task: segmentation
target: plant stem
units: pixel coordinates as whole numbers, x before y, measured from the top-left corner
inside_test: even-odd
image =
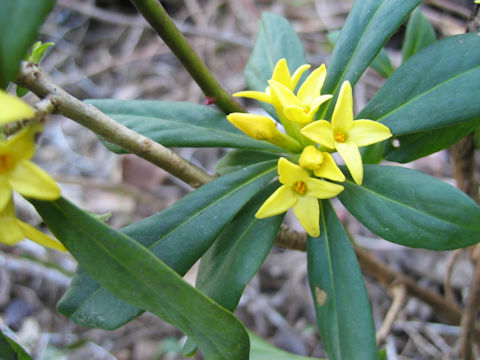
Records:
[[[223,89],[205,65],[170,18],[163,7],[158,0],[130,0],[131,2],[151,25],[182,64],[199,86],[207,97],[213,100],[218,107],[227,114],[234,112],[245,112],[245,109],[235,102],[231,96]]]

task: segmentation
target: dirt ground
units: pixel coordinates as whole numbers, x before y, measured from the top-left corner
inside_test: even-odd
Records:
[[[41,31],[40,39],[56,43],[42,64],[42,68],[59,85],[78,98],[153,99],[205,103],[206,98],[168,49],[137,13],[127,0],[59,0]],[[80,327],[56,312],[56,304],[68,285],[77,264],[69,255],[52,253],[29,242],[23,242],[15,248],[0,246],[0,322],[11,329],[36,360],[67,359],[172,360],[181,358],[182,334],[170,325],[147,313],[118,330],[108,331]],[[188,186],[147,162],[130,155],[119,156],[109,153],[91,132],[60,116],[50,116],[35,160],[61,183],[63,195],[82,207],[97,213],[111,213],[110,225],[120,227],[159,211],[191,191]],[[298,32],[306,49],[309,62],[316,66],[328,60],[331,49],[326,40],[327,32],[340,28],[352,4],[353,0],[297,0],[293,1],[243,0],[169,0],[162,3],[224,88],[231,93],[245,89],[242,72],[253,45],[262,11],[269,11],[287,17]],[[296,354],[326,358],[319,337],[306,274],[306,258],[304,253],[275,247],[257,276],[246,289],[236,313],[247,326],[269,342]],[[339,215],[360,245],[370,250],[394,269],[410,276],[423,286],[444,293],[447,268],[451,269],[451,292],[460,303],[467,297],[472,275],[472,265],[467,252],[437,252],[409,249],[379,239],[354,220],[340,205],[336,204]],[[412,297],[407,297],[384,343],[390,359],[458,359],[460,326],[445,323],[428,305]],[[440,37],[464,32],[471,9],[471,1],[429,0],[421,7]],[[392,303],[392,292],[366,275],[366,282],[378,331]],[[448,152],[444,151],[407,165],[453,184]],[[227,152],[223,149],[196,149],[182,148],[175,151],[213,174],[216,161]],[[385,81],[370,68],[355,88],[356,108],[361,109]],[[403,26],[387,45],[387,51],[397,67],[401,58],[400,48],[405,28]],[[41,221],[28,204],[18,198],[20,217],[35,225]],[[185,276],[194,283],[195,268]],[[298,228],[292,217],[288,216],[288,225]],[[33,102],[37,99],[30,94],[26,99]],[[244,102],[250,109],[254,102]]]

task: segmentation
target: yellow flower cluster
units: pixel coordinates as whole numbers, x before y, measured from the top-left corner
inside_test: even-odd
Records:
[[[26,238],[45,246],[59,250],[66,251],[62,244],[16,218],[13,199],[13,190],[24,196],[42,200],[54,200],[60,197],[60,189],[53,179],[46,172],[30,161],[35,152],[35,136],[41,129],[42,125],[33,125],[24,128],[14,135],[8,138],[3,137],[0,141],[0,243],[12,245]],[[33,117],[34,113],[31,107],[23,101],[0,90],[0,125]]]
[[[354,181],[360,185],[363,180],[363,166],[359,147],[370,145],[390,138],[392,134],[386,125],[367,119],[354,120],[352,89],[350,83],[346,80],[342,85],[334,109],[331,121],[323,120],[315,120],[315,115],[322,104],[332,98],[331,94],[322,95],[321,91],[327,74],[326,66],[322,65],[311,73],[295,93],[295,89],[302,75],[311,66],[305,65],[299,67],[291,76],[285,58],[277,62],[265,92],[251,91],[243,91],[233,95],[251,98],[273,105],[279,119],[286,133],[278,130],[275,121],[265,116],[241,113],[228,114],[227,118],[231,123],[248,135],[258,140],[265,140],[280,147],[293,154],[300,154],[297,165],[284,158],[280,158],[278,164],[279,181],[283,185],[269,197],[256,213],[256,218],[263,218],[280,214],[292,207],[296,216],[308,234],[313,237],[320,236],[318,199],[328,199],[336,196],[343,190],[343,186],[324,180],[325,179],[341,182],[346,180],[331,154],[336,151],[344,161]]]

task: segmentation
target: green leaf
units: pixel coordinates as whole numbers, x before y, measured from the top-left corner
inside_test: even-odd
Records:
[[[353,248],[343,226],[329,201],[321,201],[321,235],[317,238],[308,237],[307,247],[308,265],[308,276],[317,315],[317,319],[322,341],[331,360],[350,359],[363,360],[377,359],[377,351],[373,321],[370,306],[362,276]]]
[[[365,0],[356,1],[344,24],[328,65],[328,73],[322,93],[337,95],[343,81],[349,80],[353,86],[380,51],[387,41],[413,9],[420,4],[421,0]],[[334,106],[330,106],[330,115]],[[332,100],[331,104],[336,103]]]
[[[37,41],[32,47],[32,50],[30,56],[28,57],[28,61],[32,62],[38,65],[42,60],[45,55],[46,52],[49,47],[54,46],[53,42],[42,43],[41,41]]]
[[[299,38],[292,26],[285,18],[268,12],[264,12],[259,23],[259,30],[256,42],[244,72],[245,79],[249,89],[264,92],[273,73],[273,70],[279,59],[286,58],[291,75],[299,67],[307,63],[305,51]],[[276,118],[277,116],[272,106],[261,102],[262,107],[271,115]]]
[[[385,78],[388,78],[395,70],[393,66],[386,50],[383,47],[378,54],[374,59],[370,65],[372,68]],[[327,38],[329,42],[334,46],[337,40],[340,34],[340,30],[335,30],[337,31],[332,31],[327,34]]]
[[[4,331],[0,331],[0,359],[5,360],[33,360],[24,349],[9,337],[2,332]]]
[[[230,311],[235,309],[245,287],[258,270],[268,254],[272,246],[285,214],[264,219],[256,219],[255,214],[266,199],[279,187],[279,182],[271,184],[253,198],[237,215],[201,259],[196,282],[196,286],[211,298]]]
[[[418,7],[412,14],[410,18],[406,29],[405,38],[402,49],[403,62],[413,55],[419,50],[431,44],[436,41],[436,35],[433,27],[428,20],[422,13]]]
[[[480,126],[480,117],[473,120],[458,124],[449,126],[431,131],[397,137],[398,145],[393,147],[392,142],[386,142],[385,152],[384,155],[387,160],[403,163],[409,162],[436,152],[449,147],[454,144],[460,139],[472,132]]]
[[[183,276],[197,260],[201,257],[224,228],[249,199],[276,175],[276,160],[247,167],[216,179],[201,187],[161,212],[132,225],[125,227],[121,231],[146,247],[175,271]],[[143,311],[118,299],[109,292],[86,278],[86,273],[79,271],[72,281],[72,285],[58,304],[59,311],[70,318],[79,325],[107,329],[114,329],[124,324],[140,314]]]
[[[126,100],[101,99],[97,100],[87,100],[88,103],[98,108],[118,122],[139,133],[167,147],[228,147],[283,152],[283,150],[265,141],[259,141],[247,136],[233,126],[226,118],[224,113],[208,106],[182,102],[139,100]],[[105,145],[113,152],[120,153],[126,152],[119,147],[104,141]]]
[[[250,360],[321,360],[313,358],[301,356],[289,353],[273,346],[268,343],[253,333],[252,332],[248,332],[250,340]]]
[[[192,338],[196,342],[207,359],[247,359],[249,349],[249,340],[245,329],[239,320],[230,313],[184,281],[180,276],[146,248],[123,233],[114,230],[62,198],[53,202],[31,200],[49,228],[87,272],[104,287],[120,298],[139,308],[147,310],[172,324]]]
[[[364,180],[362,185],[357,185],[350,178],[343,183],[344,191],[338,196],[348,211],[373,232],[387,240],[406,246],[417,248],[425,248],[435,250],[448,250],[470,246],[480,241],[480,207],[471,199],[455,187],[429,176],[407,168],[377,165],[364,165]]]
[[[471,33],[451,37],[441,40],[421,50],[406,61],[387,81],[376,95],[358,115],[357,118],[377,120],[389,127],[394,135],[403,135],[433,130],[471,120],[480,117],[480,86],[480,36],[476,33]]]
[[[218,174],[223,175],[238,170],[247,166],[266,161],[271,160],[278,160],[279,155],[263,152],[259,152],[244,150],[232,150],[217,162],[215,169]]]
[[[20,61],[24,58],[28,49],[35,39],[37,34],[37,30],[53,7],[55,0],[44,0],[40,1],[22,0],[2,0],[1,4],[0,21],[0,88],[6,88],[9,82],[14,80],[19,70]]]

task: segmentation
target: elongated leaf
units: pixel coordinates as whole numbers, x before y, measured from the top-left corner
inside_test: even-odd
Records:
[[[384,155],[387,160],[403,163],[409,162],[436,152],[449,147],[465,136],[474,131],[480,126],[480,118],[473,120],[426,132],[401,136],[397,138],[399,145],[395,147],[387,141]]]
[[[421,0],[405,0],[401,1],[393,0],[360,0],[355,3],[344,24],[328,65],[328,73],[323,92],[336,95],[343,81],[349,80],[353,86],[358,80],[383,46],[412,10],[421,3]],[[330,114],[333,110],[333,106],[330,106]],[[332,100],[331,104],[336,103]]]
[[[279,187],[279,183],[273,183],[252,199],[237,215],[230,225],[226,228],[208,251],[204,255],[201,260],[196,282],[196,286],[211,298],[227,309],[233,311],[237,305],[243,291],[245,287],[258,270],[268,254],[272,246],[279,228],[284,216],[281,215],[264,219],[255,219],[255,214],[265,200]]]
[[[377,358],[377,351],[374,326],[369,303],[362,275],[356,257],[349,239],[342,225],[329,201],[322,201],[321,224],[321,236],[317,238],[308,238],[307,246],[308,264],[308,275],[316,312],[320,332],[323,343],[331,360],[350,359],[363,360],[373,360]]]
[[[402,52],[403,62],[413,55],[419,50],[435,42],[436,38],[435,30],[426,17],[422,13],[418,7],[412,14],[409,20],[406,31],[405,38],[402,48]]]
[[[438,41],[420,51],[410,58],[400,67],[394,73],[376,95],[356,117],[377,120],[389,127],[394,135],[402,135],[432,130],[468,121],[480,117],[480,86],[480,35],[472,33],[452,37]]]
[[[273,346],[251,332],[249,332],[250,344],[250,355],[249,360],[315,360],[321,360],[319,359],[291,354],[287,352]]]
[[[230,172],[238,170],[245,167],[256,163],[265,161],[278,159],[279,155],[265,152],[259,152],[244,150],[232,150],[217,162],[215,169],[218,174],[224,175]]]
[[[0,359],[10,360],[31,360],[31,358],[25,350],[19,345],[9,337],[0,330]]]
[[[291,74],[301,65],[307,64],[307,61],[304,48],[298,36],[292,26],[285,18],[271,13],[265,12],[262,16],[259,26],[259,30],[254,48],[244,71],[245,79],[249,89],[263,92],[268,85],[268,81],[271,77],[277,61],[283,58],[287,60],[289,70]],[[269,104],[260,103],[267,112],[274,117],[276,117],[275,110]]]
[[[435,250],[447,250],[470,246],[480,241],[480,207],[471,199],[455,187],[429,176],[407,168],[376,165],[364,165],[364,183],[360,186],[349,179],[344,183],[344,190],[338,197],[348,210],[361,222],[373,232],[387,240],[403,245],[416,248],[425,248]]]
[[[139,133],[167,147],[226,147],[284,152],[283,150],[265,141],[259,141],[247,136],[230,124],[223,113],[211,107],[184,102],[155,101],[145,100],[123,100],[101,99],[86,101],[95,106],[118,122]],[[121,153],[126,151],[115,145],[105,142],[104,143],[112,152]]]
[[[181,277],[146,248],[126,235],[114,230],[62,198],[54,202],[32,201],[46,223],[55,235],[66,247],[87,272],[104,287],[120,298],[136,306],[147,310],[169,322],[194,339],[207,359],[247,359],[249,350],[249,340],[245,329],[241,323],[230,313],[184,281]]]
[[[40,1],[22,0],[1,0],[0,23],[0,88],[5,88],[9,82],[14,80],[19,70],[20,61],[26,56],[28,49],[35,39],[38,29],[54,5],[55,0],[44,0]]]
[[[276,160],[251,166],[219,178],[201,187],[161,212],[137,223],[123,228],[123,232],[146,247],[180,275],[184,275],[197,260],[202,256],[225,226],[251,197],[275,176]],[[87,278],[87,274],[80,271],[75,277],[70,288],[58,304],[59,311],[80,325],[108,329],[115,329],[139,315],[142,310],[118,299],[109,292]]]

